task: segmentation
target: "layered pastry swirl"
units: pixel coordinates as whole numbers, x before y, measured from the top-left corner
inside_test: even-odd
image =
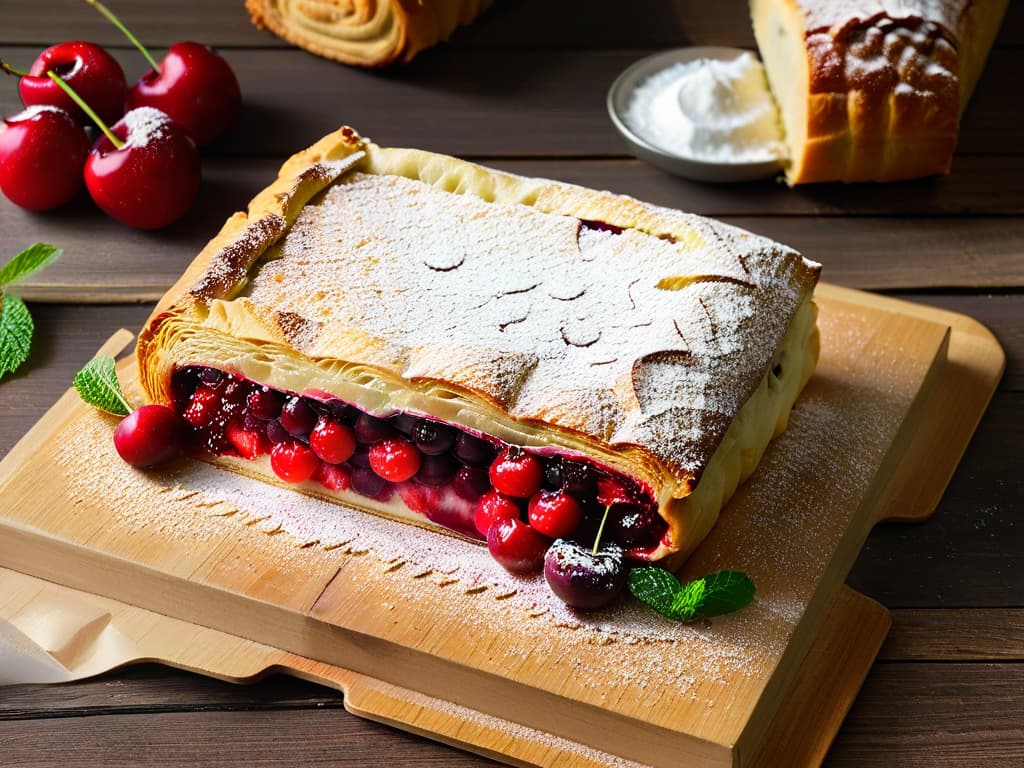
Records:
[[[193,427],[195,449],[238,471],[341,501],[365,510],[480,539],[473,512],[482,495],[496,491],[494,462],[526,456],[539,474],[516,502],[525,512],[528,492],[569,494],[580,509],[577,534],[607,515],[611,533],[634,559],[685,558],[705,536],[737,485],[752,472],[772,437],[784,429],[793,403],[816,363],[818,342],[811,296],[820,268],[786,247],[717,222],[568,184],[513,176],[448,157],[415,150],[379,148],[345,127],[285,162],[277,180],[227,223],[159,304],[140,335],[137,352],[140,378],[150,400],[172,404]]]

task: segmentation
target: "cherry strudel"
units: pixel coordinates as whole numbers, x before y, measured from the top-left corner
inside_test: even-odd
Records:
[[[137,349],[141,380],[150,400],[172,404],[192,427],[195,448],[237,471],[280,482],[366,510],[480,539],[478,514],[482,501],[511,509],[549,538],[590,535],[604,516],[609,535],[635,559],[684,558],[702,540],[738,484],[752,472],[772,437],[784,429],[793,403],[816,363],[818,339],[811,296],[820,268],[784,246],[714,221],[563,183],[514,176],[430,152],[379,148],[345,127],[285,162],[276,181],[230,219],[161,302],[142,331]]]

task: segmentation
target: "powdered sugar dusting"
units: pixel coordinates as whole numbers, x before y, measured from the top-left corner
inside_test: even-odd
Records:
[[[402,177],[352,173],[309,203],[252,279],[245,300],[270,328],[283,313],[320,323],[324,331],[292,342],[301,353],[317,359],[344,353],[346,359],[419,380],[435,380],[485,394],[519,422],[542,421],[580,432],[616,447],[638,445],[651,451],[678,477],[699,476],[732,418],[763,376],[804,293],[808,266],[793,252],[730,227],[694,220],[696,246],[630,229],[614,232],[590,226],[574,217],[548,214],[528,206],[497,204]],[[356,329],[376,342],[340,349],[332,329]]]
[[[19,112],[6,118],[7,121],[12,123],[31,119],[43,113],[51,112],[65,116],[70,120],[72,119],[66,111],[59,107],[53,105],[43,104],[34,104],[26,107]]]
[[[127,112],[120,120],[127,128],[127,135],[125,141],[125,147],[142,148],[160,138],[167,130],[172,121],[166,113],[151,107],[138,107]]]

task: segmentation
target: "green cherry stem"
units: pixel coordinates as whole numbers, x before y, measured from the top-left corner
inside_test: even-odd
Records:
[[[98,0],[85,0],[85,2],[96,9],[103,15],[119,30],[124,34],[127,38],[142,54],[157,75],[160,74],[159,66],[149,52],[141,43],[120,20],[117,16]]]
[[[12,66],[6,62],[0,60],[0,69],[7,73],[7,74],[20,77],[24,77],[28,75],[28,72],[16,69]]]
[[[61,77],[51,70],[46,73],[86,114],[100,129],[117,149],[124,148],[124,142],[116,136],[91,108]]]
[[[610,510],[611,504],[607,504],[602,519],[597,532],[591,554],[596,555],[598,551],[603,532]]]

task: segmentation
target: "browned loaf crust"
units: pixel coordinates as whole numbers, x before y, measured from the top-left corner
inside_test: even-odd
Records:
[[[737,484],[752,471],[769,439],[784,428],[790,409],[818,357],[812,293],[820,268],[783,246],[718,222],[559,182],[523,178],[418,150],[381,149],[345,127],[285,162],[276,181],[227,222],[158,305],[140,335],[137,351],[141,381],[150,400],[168,402],[174,365],[216,364],[285,390],[312,387],[345,398],[338,377],[402,389],[403,407],[455,421],[445,410],[457,402],[460,422],[516,444],[557,446],[587,455],[643,481],[651,488],[671,531],[654,557],[690,552],[703,537]],[[784,367],[782,384],[771,376],[772,366]]]
[[[960,118],[982,70],[1009,0],[751,0],[755,32],[770,84],[781,108],[792,156],[787,176],[790,183],[833,181],[894,181],[948,172],[956,142]]]
[[[469,24],[491,4],[491,0],[355,0],[345,4],[320,1],[306,2],[293,2],[289,0],[246,0],[246,7],[254,24],[261,28],[267,28],[283,39],[314,54],[352,65],[373,67],[409,61],[419,52],[447,39],[457,27]]]

